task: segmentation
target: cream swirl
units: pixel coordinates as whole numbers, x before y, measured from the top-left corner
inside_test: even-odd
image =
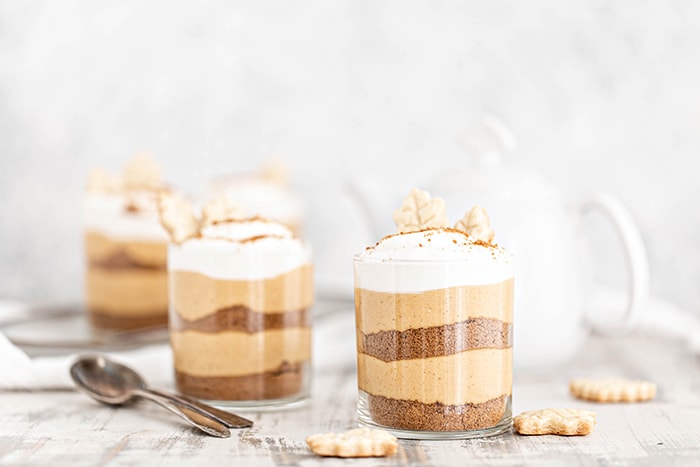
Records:
[[[386,237],[356,256],[355,260],[356,272],[356,287],[372,290],[396,293],[411,293],[457,286],[478,285],[497,283],[513,277],[514,260],[512,256],[502,248],[477,241],[462,231],[445,228],[430,228],[419,231],[395,234]]]
[[[84,198],[83,205],[83,228],[88,231],[97,232],[111,238],[123,240],[168,242],[168,235],[159,222],[156,201],[156,194],[152,191],[130,191],[111,193],[87,192]]]
[[[295,237],[290,229],[280,223],[259,218],[219,222],[202,228],[198,236],[188,239],[179,245],[170,244],[168,257],[169,269],[197,272],[213,278],[232,280],[250,280],[272,278],[295,269],[310,262],[310,250],[301,240]]]

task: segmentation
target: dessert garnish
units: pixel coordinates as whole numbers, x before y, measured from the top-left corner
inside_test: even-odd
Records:
[[[245,210],[239,206],[232,203],[229,200],[225,195],[220,195],[208,201],[202,210],[202,226],[212,225],[216,223],[234,219],[241,219],[245,217]]]
[[[431,227],[448,227],[449,223],[445,214],[445,202],[440,198],[434,198],[426,191],[413,188],[403,202],[400,208],[394,212],[393,218],[400,232],[408,232],[417,231]]]
[[[456,223],[454,228],[462,231],[474,238],[487,244],[491,244],[496,233],[491,229],[489,216],[484,208],[477,205],[472,208],[461,220]]]
[[[88,174],[86,187],[88,192],[93,192],[114,193],[120,191],[122,188],[122,181],[119,176],[98,168],[99,169],[94,169]]]
[[[596,414],[590,411],[578,409],[564,408],[549,408],[524,412],[513,418],[513,428],[517,433],[525,435],[548,435],[546,434],[569,436],[579,436],[591,433],[596,423]]]
[[[179,196],[168,191],[161,191],[158,196],[158,208],[160,216],[160,222],[174,243],[180,244],[186,240],[200,235],[203,228],[222,222],[244,219],[244,210],[230,202],[224,195],[211,199],[202,209],[201,216],[197,216],[191,203]]]
[[[161,168],[148,153],[138,153],[126,165],[122,174],[124,186],[128,189],[135,189],[154,190],[163,186],[163,182],[161,174]]]
[[[177,244],[182,242],[197,235],[200,228],[200,221],[196,218],[192,205],[186,200],[178,196],[168,192],[159,193],[158,200],[158,206],[160,222],[163,227],[168,233],[172,241]]]
[[[445,203],[443,199],[431,196],[427,191],[413,188],[403,201],[401,207],[393,213],[393,218],[400,234],[419,231],[432,228],[449,228],[450,224],[446,216]],[[465,233],[475,240],[488,245],[492,244],[495,234],[491,228],[488,214],[484,208],[477,205],[467,212],[462,219],[455,224],[454,229]]]
[[[341,457],[345,458],[358,457],[382,457],[392,455],[397,451],[398,447],[397,438],[387,432],[380,430],[365,428],[356,428],[340,434],[333,433],[317,434],[308,436],[306,440],[308,446],[316,455],[327,457]]]
[[[164,183],[161,177],[161,169],[149,154],[145,153],[139,153],[132,158],[126,165],[122,173],[117,174],[100,169],[93,169],[89,174],[87,178],[87,191],[98,193],[114,193],[140,190],[155,191],[164,188]]]
[[[290,182],[289,167],[279,159],[273,158],[264,163],[259,172],[259,178],[261,179],[286,188]]]
[[[583,378],[571,380],[569,385],[570,391],[576,398],[597,402],[639,402],[651,400],[656,396],[656,384],[647,381],[626,379],[622,378],[612,378],[590,379]]]

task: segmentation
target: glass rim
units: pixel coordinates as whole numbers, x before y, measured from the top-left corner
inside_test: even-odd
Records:
[[[353,256],[353,264],[383,264],[392,265],[396,264],[417,265],[457,264],[489,264],[514,265],[515,257],[511,253],[505,252],[501,252],[506,257],[502,259],[486,258],[480,258],[476,259],[470,258],[438,258],[414,259],[372,258],[363,256],[363,253],[358,253]]]

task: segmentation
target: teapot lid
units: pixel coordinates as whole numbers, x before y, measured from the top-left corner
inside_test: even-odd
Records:
[[[536,200],[556,195],[556,189],[539,172],[503,162],[504,154],[513,151],[517,145],[516,136],[501,120],[488,116],[469,126],[458,142],[460,147],[470,160],[470,164],[465,167],[450,170],[439,175],[433,184],[440,187],[440,191],[455,193],[467,191],[473,193],[507,196]]]

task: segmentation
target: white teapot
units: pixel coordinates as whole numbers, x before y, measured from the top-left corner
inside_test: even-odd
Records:
[[[509,167],[501,161],[501,154],[512,146],[512,136],[497,122],[487,120],[478,126],[472,128],[466,140],[466,146],[472,156],[472,165],[462,170],[451,170],[439,176],[425,188],[432,194],[445,199],[449,219],[461,219],[465,210],[476,204],[486,207],[496,233],[496,241],[516,256],[514,316],[514,368],[519,371],[541,371],[564,363],[580,349],[590,327],[605,333],[622,332],[633,325],[640,309],[649,297],[649,271],[647,255],[638,229],[630,213],[618,199],[608,194],[596,194],[568,208],[558,190],[540,175],[530,170]],[[627,305],[617,323],[592,319],[595,315],[591,312],[591,278],[586,275],[577,228],[584,214],[597,209],[611,222],[621,239],[630,276]]]

